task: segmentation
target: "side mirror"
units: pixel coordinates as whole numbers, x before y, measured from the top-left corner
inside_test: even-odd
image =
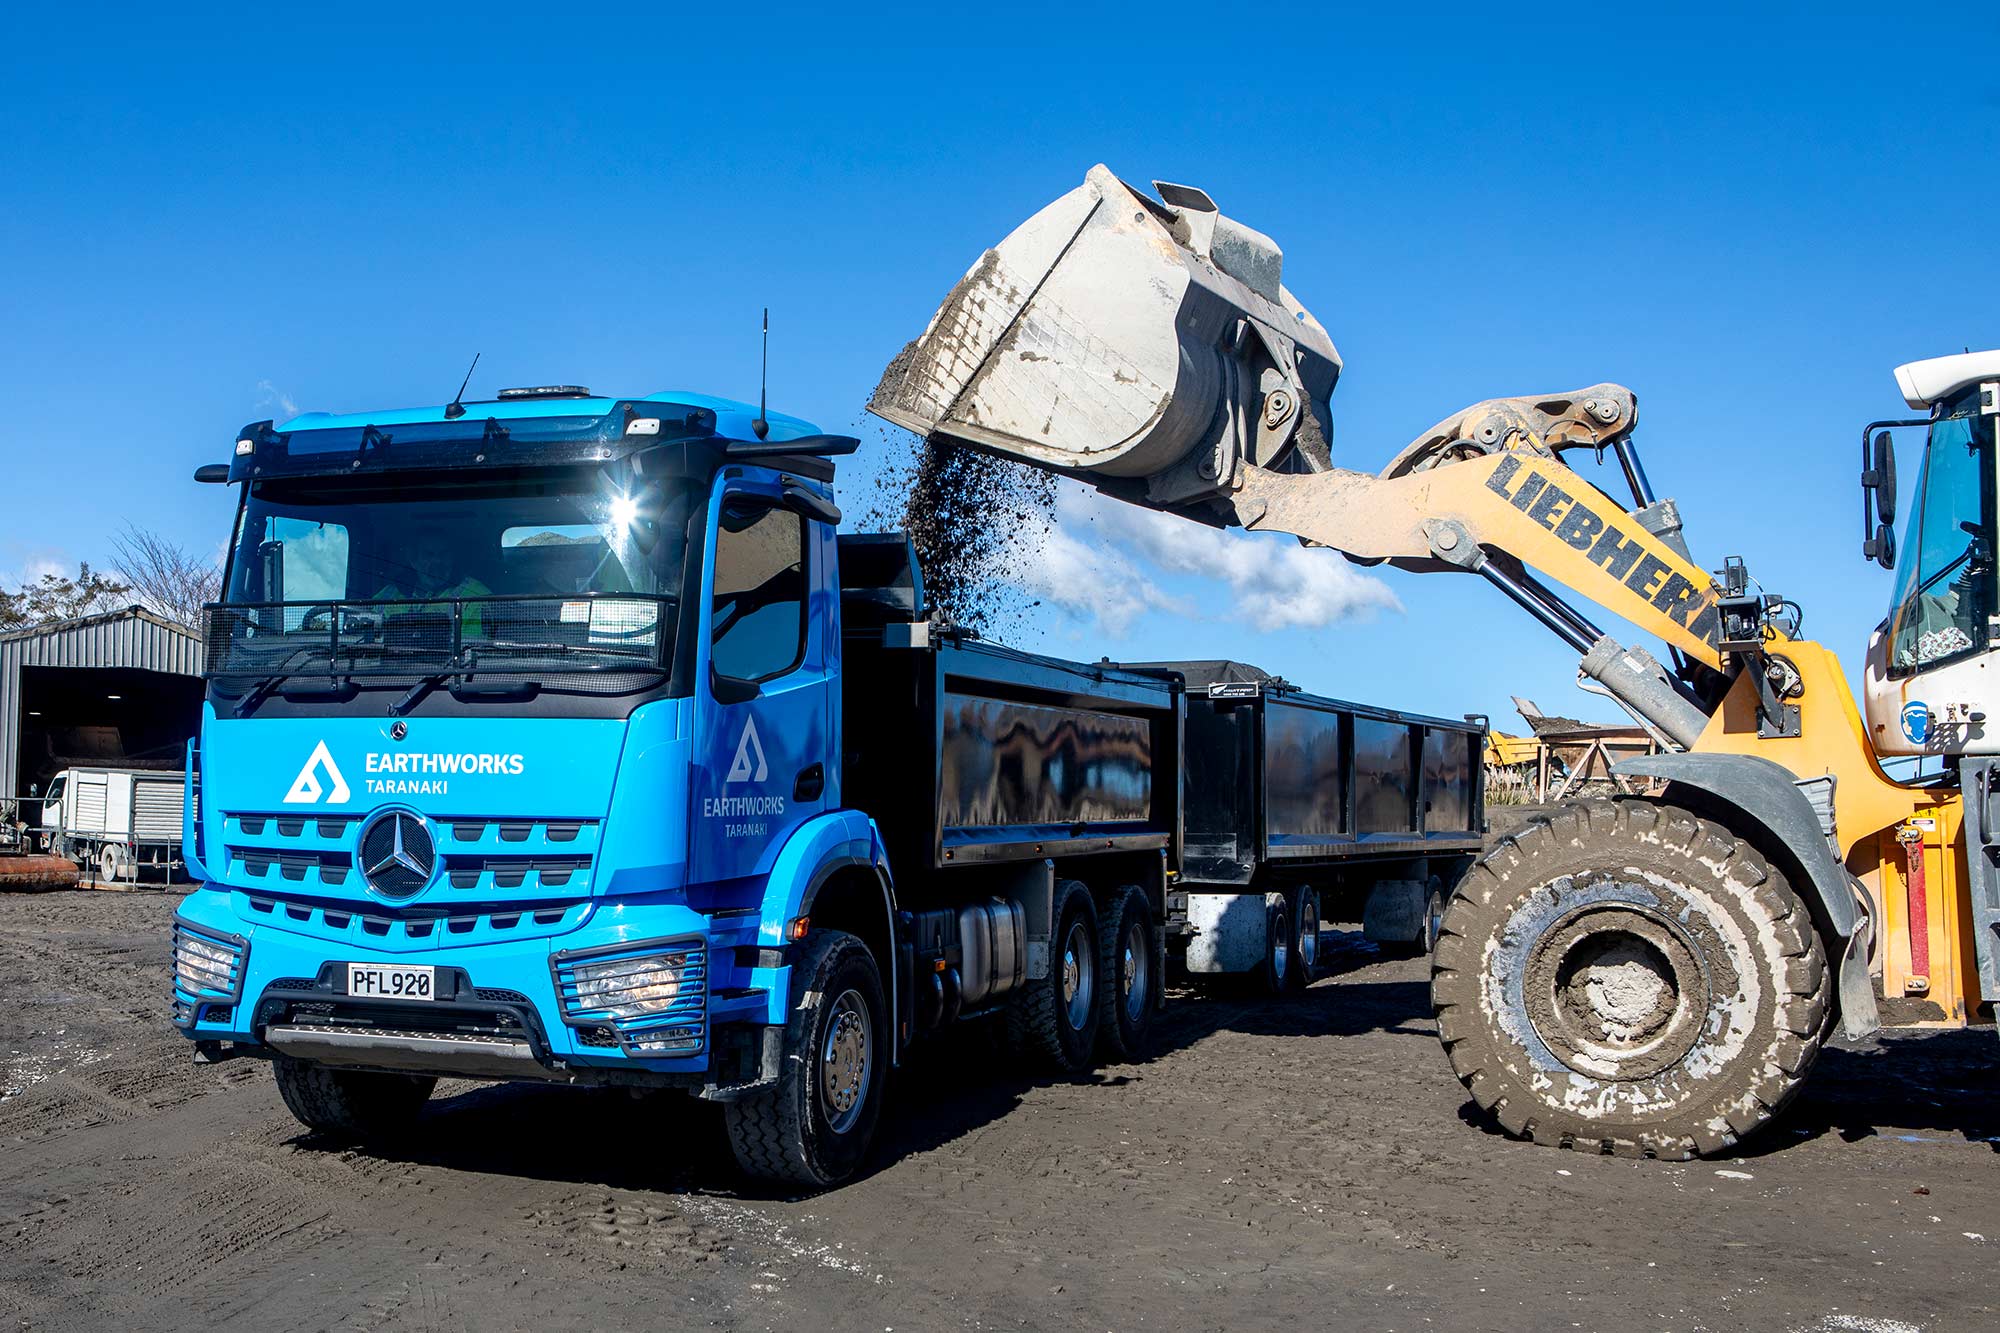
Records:
[[[782,506],[811,520],[815,520],[837,528],[842,519],[841,511],[829,501],[806,489],[788,484],[783,489]]]
[[[1886,429],[1877,433],[1873,439],[1873,455],[1870,469],[1874,478],[1873,488],[1878,523],[1893,525],[1896,519],[1898,498],[1896,458],[1891,435]]]
[[[194,473],[194,480],[199,483],[216,484],[228,482],[230,474],[230,464],[208,464],[199,466]]]
[[[1896,463],[1892,437],[1888,429],[1873,432],[1872,439],[1866,430],[1863,439],[1863,467],[1860,479],[1863,492],[1864,526],[1863,555],[1887,569],[1893,569],[1896,554],[1893,528],[1898,501]]]
[[[735,704],[749,702],[761,696],[761,687],[757,682],[716,672],[711,668],[711,693],[718,702],[725,704]]]
[[[1874,534],[1864,539],[1863,548],[1864,557],[1875,561],[1886,570],[1893,570],[1895,566],[1896,548],[1894,529],[1886,523],[1878,525]]]

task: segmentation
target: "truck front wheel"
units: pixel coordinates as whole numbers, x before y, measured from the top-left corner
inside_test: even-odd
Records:
[[[1580,803],[1522,829],[1475,864],[1446,906],[1433,959],[1432,1004],[1453,1068],[1476,1101],[1510,1133],[1550,1146],[1677,1160],[1727,1150],[1775,1116],[1797,1092],[1820,1047],[1829,1000],[1829,971],[1808,910],[1782,877],[1750,844],[1678,807],[1629,799]]]
[[[335,1068],[277,1055],[272,1062],[275,1079],[283,1101],[297,1120],[309,1129],[348,1140],[384,1139],[409,1127],[436,1085],[433,1077]]]
[[[858,1171],[879,1120],[891,1035],[878,965],[862,941],[842,931],[809,931],[791,968],[791,1004],[779,1077],[774,1084],[724,1104],[728,1135],[739,1164],[748,1175],[764,1180],[821,1189],[838,1184]]]

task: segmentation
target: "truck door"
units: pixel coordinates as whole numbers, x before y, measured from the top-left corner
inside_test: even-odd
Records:
[[[765,873],[793,828],[824,809],[833,756],[829,726],[828,643],[821,565],[824,556],[816,522],[784,506],[777,486],[738,480],[721,490],[712,505],[708,589],[702,620],[704,670],[695,692],[697,713],[690,838],[690,882],[709,882]]]

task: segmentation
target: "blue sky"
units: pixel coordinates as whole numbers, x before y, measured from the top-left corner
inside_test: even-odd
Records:
[[[1374,469],[1430,423],[1479,398],[1622,381],[1641,395],[1640,441],[1657,489],[1678,498],[1702,563],[1737,553],[1853,666],[1888,597],[1888,575],[1860,561],[1855,476],[1859,425],[1901,410],[1890,372],[1900,361],[2000,343],[1993,237],[2000,222],[2000,8],[1990,5],[1866,11],[1797,6],[1625,16],[1586,6],[1531,19],[1429,7],[1090,10],[1076,5],[855,16],[764,4],[731,19],[637,10],[339,8],[337,21],[257,11],[15,13],[0,58],[0,427],[11,502],[0,508],[0,576],[107,556],[110,534],[128,519],[200,548],[221,543],[230,497],[187,481],[248,420],[300,409],[360,409],[448,399],[475,350],[484,354],[472,392],[557,380],[628,394],[673,387],[755,396],[758,308],[773,307],[773,405],[837,429],[856,427],[878,371],[982,249],[1103,160],[1128,178],[1191,181],[1286,248],[1286,282],[1329,329],[1347,364],[1333,403],[1339,461]],[[1508,713],[1515,693],[1555,711],[1604,712],[1572,689],[1573,656],[1474,579],[1360,574],[1277,538],[1173,541],[1153,527],[1100,517],[1067,525],[1098,585],[1135,595],[1044,606],[1024,645],[1088,657],[1238,656],[1318,690],[1435,711]]]

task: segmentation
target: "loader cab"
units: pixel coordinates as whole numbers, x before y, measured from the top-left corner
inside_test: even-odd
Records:
[[[2000,605],[1996,534],[1996,421],[2000,421],[2000,351],[1917,362],[1897,370],[1908,403],[1931,413],[1919,421],[1871,423],[1864,441],[1864,505],[1873,528],[1864,551],[1895,574],[1888,613],[1871,639],[1865,685],[1870,735],[1878,754],[1897,755],[2000,754],[2000,678],[1991,660]],[[1895,439],[1914,441],[1922,431],[1921,462],[1900,531],[1891,528],[1897,510]]]

